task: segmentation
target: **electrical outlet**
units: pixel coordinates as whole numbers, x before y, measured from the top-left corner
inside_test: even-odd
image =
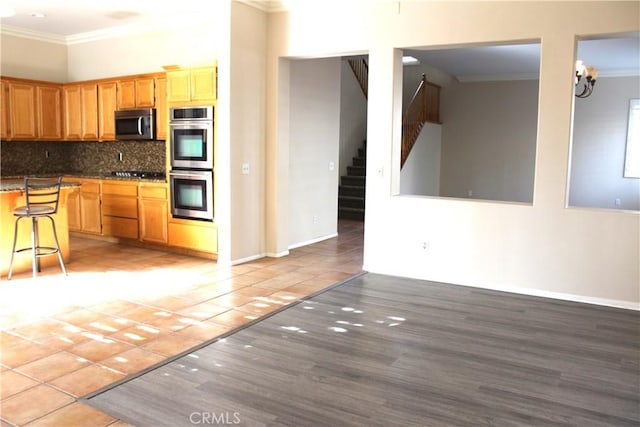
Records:
[[[123,161],[123,154],[122,152],[118,152],[118,161],[121,162]]]
[[[620,198],[616,198],[614,201],[615,206],[620,206],[621,204],[621,200]]]
[[[469,197],[473,197],[473,190],[469,189],[467,192],[468,196]]]
[[[313,215],[313,224],[317,224],[318,222],[318,215]]]
[[[246,162],[242,164],[242,174],[244,175],[248,175],[250,172],[250,166],[248,162]]]
[[[335,167],[335,163],[332,161],[330,161],[329,164],[329,171],[334,171]]]
[[[429,251],[430,245],[430,241],[428,240],[423,240],[421,246],[424,252]]]

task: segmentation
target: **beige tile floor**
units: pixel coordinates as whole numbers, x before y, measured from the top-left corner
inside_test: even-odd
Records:
[[[210,260],[71,236],[71,260],[67,263],[68,277],[62,276],[58,267],[47,267],[36,280],[29,273],[17,274],[10,282],[3,278],[0,283],[0,426],[80,426],[84,427],[125,426],[123,422],[79,402],[78,398],[156,364],[343,280],[360,272],[362,265],[363,222],[340,221],[338,237],[292,250],[289,256],[278,258],[265,258],[232,267],[223,267]]]

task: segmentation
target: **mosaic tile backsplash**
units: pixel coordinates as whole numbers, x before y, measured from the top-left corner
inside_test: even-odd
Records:
[[[34,174],[74,174],[98,175],[109,174],[114,171],[138,171],[165,172],[166,162],[165,141],[137,141],[95,142],[77,141],[79,142],[59,141],[48,142],[40,141],[0,141],[0,176],[20,176]],[[119,153],[122,153],[122,161],[119,161]]]

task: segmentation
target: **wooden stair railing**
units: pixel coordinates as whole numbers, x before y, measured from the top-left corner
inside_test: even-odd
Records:
[[[414,145],[418,138],[423,127],[426,122],[436,123],[440,124],[439,110],[440,96],[440,86],[434,84],[427,81],[425,74],[422,74],[422,79],[408,107],[403,116],[402,127],[401,162],[401,168],[403,167]]]
[[[351,58],[347,60],[361,88],[366,99],[368,95],[368,64],[365,58],[361,58],[355,59]]]

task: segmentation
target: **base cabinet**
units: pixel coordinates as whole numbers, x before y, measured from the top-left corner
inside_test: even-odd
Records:
[[[185,222],[175,223],[177,222],[169,222],[169,245],[193,250],[202,252],[217,253],[218,249],[217,228],[212,224],[201,225],[196,222],[193,225]]]
[[[141,184],[140,188],[139,211],[139,223],[140,241],[167,244],[168,242],[168,208],[167,185],[157,185]]]
[[[115,181],[113,182],[103,182],[102,187],[102,213],[103,233],[105,236],[118,237],[132,239],[138,239],[138,183]]]
[[[80,189],[70,193],[67,201],[69,230],[111,237],[128,239],[209,254],[218,254],[218,238],[217,227],[215,223],[172,218],[169,212],[169,191],[167,183],[141,182],[137,181],[89,179],[66,177],[65,181],[81,183]]]
[[[94,234],[102,234],[101,209],[101,201],[100,180],[83,180],[71,178],[65,178],[66,181],[77,182],[81,184],[79,188],[69,194],[67,203],[68,207],[68,222],[70,231],[75,231]]]

